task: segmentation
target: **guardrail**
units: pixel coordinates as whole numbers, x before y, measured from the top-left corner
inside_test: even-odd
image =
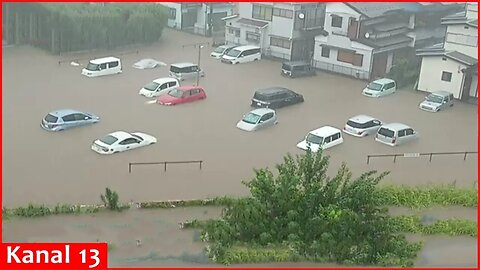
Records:
[[[198,161],[171,161],[153,162],[141,162],[129,163],[128,166],[128,170],[130,174],[132,171],[132,167],[138,165],[159,165],[163,164],[164,166],[164,171],[168,170],[167,169],[167,164],[186,164],[197,163],[199,164],[199,168],[201,171],[203,162],[204,161],[200,160]]]
[[[412,153],[392,154],[385,154],[367,155],[367,164],[369,164],[370,160],[370,158],[385,157],[393,157],[393,162],[395,163],[396,162],[396,158],[399,157],[414,158],[422,156],[429,156],[429,162],[431,162],[434,155],[464,155],[464,160],[466,160],[468,154],[478,154],[478,152],[470,151],[465,151],[463,152],[440,152],[420,153]]]

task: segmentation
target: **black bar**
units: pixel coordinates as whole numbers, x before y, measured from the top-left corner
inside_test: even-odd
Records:
[[[467,154],[467,152],[465,152],[464,156],[464,160],[466,160]]]
[[[369,164],[370,155],[367,155],[367,164]]]
[[[396,160],[397,155],[395,153],[393,161],[395,164]]]
[[[164,170],[166,173],[167,169],[167,164],[171,163],[172,164],[182,164],[199,163],[200,171],[202,168],[203,161],[201,160],[197,161],[172,161],[154,162],[144,162],[130,163],[128,164],[129,168],[129,173],[131,173],[133,165],[156,165],[163,164],[164,166]]]
[[[167,162],[164,162],[164,170],[166,173],[167,167]]]
[[[433,154],[434,153],[430,153],[429,162],[431,162]]]

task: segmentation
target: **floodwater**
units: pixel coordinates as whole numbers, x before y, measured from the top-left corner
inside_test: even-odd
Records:
[[[193,219],[204,219],[215,218],[220,215],[221,208],[215,207],[190,207],[186,208],[146,210],[132,209],[119,213],[106,212],[89,215],[75,216],[71,215],[46,217],[24,220],[19,218],[3,221],[3,242],[83,242],[87,241],[96,242],[109,242],[114,246],[109,253],[109,266],[114,267],[211,267],[222,266],[211,263],[203,252],[204,245],[199,239],[199,232],[195,230],[181,230],[178,223]],[[416,267],[475,267],[477,260],[477,239],[472,237],[451,237],[439,235],[431,236],[407,235],[411,241],[424,241],[425,245],[415,263]],[[322,264],[307,262],[297,263],[279,263],[236,265],[232,266],[253,267],[342,267],[335,264]],[[433,209],[433,212],[443,210],[442,218],[451,218],[456,217],[454,209],[439,209]],[[141,240],[141,246],[136,245],[137,240]]]
[[[414,158],[398,158],[395,163],[390,159],[373,159],[366,165],[367,154],[423,152],[472,151],[477,150],[477,106],[457,102],[453,108],[439,113],[421,112],[417,106],[425,94],[404,90],[386,98],[372,99],[360,95],[365,82],[336,75],[319,72],[315,78],[288,79],[280,76],[280,63],[267,60],[232,66],[224,64],[209,57],[210,47],[202,49],[201,65],[207,75],[199,82],[205,87],[208,97],[205,101],[170,107],[155,104],[145,105],[147,99],[137,94],[143,85],[156,78],[167,76],[169,68],[163,67],[152,70],[137,70],[130,66],[141,58],[154,58],[168,64],[185,61],[197,62],[197,49],[181,46],[208,39],[167,29],[160,41],[151,46],[107,52],[54,56],[32,47],[12,47],[3,49],[3,205],[9,207],[24,205],[30,202],[53,204],[58,203],[97,203],[106,186],[118,192],[122,201],[138,201],[201,198],[222,195],[244,196],[248,190],[240,183],[253,177],[253,168],[272,167],[287,153],[299,154],[303,152],[295,147],[308,131],[324,125],[331,125],[341,128],[349,117],[360,113],[373,115],[386,122],[404,122],[418,130],[420,137],[418,141],[395,148],[376,143],[372,137],[356,138],[345,135],[343,144],[325,151],[331,158],[330,174],[334,174],[342,162],[346,162],[356,176],[368,170],[392,171],[384,182],[412,185],[455,182],[460,186],[473,187],[477,178],[477,155],[470,155],[465,162],[462,156],[434,156],[430,163],[428,157]],[[249,105],[254,89],[273,85],[286,86],[304,95],[305,103],[278,110],[279,124],[272,128],[252,133],[243,132],[234,126],[240,117],[251,109]],[[152,146],[111,156],[100,156],[90,149],[91,141],[115,130],[140,131],[156,136],[159,142]],[[42,118],[51,110],[71,108],[93,112],[102,118],[99,124],[58,133],[45,132],[39,125]],[[87,59],[107,55],[121,56],[123,63],[123,74],[89,79],[80,75],[80,67],[70,66],[70,60],[81,58],[80,63],[86,65]],[[128,173],[128,162],[177,161],[181,160],[204,160],[202,171],[196,164],[170,165],[165,173],[162,165],[134,167],[132,173]],[[68,60],[59,65],[59,60]]]

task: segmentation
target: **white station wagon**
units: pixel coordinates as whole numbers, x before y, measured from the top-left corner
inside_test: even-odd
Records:
[[[138,148],[156,143],[157,139],[150,135],[143,133],[138,132],[130,133],[123,131],[117,131],[109,134],[99,139],[95,140],[91,146],[91,149],[96,152],[104,155],[113,154],[121,152]]]
[[[392,94],[396,91],[396,82],[393,80],[386,78],[382,78],[384,79],[379,79],[372,82],[367,85],[366,87],[362,92],[363,95],[369,97],[379,97],[386,96]]]
[[[305,139],[297,144],[297,147],[301,149],[307,150],[309,146],[312,152],[318,152],[320,148],[324,150],[339,144],[343,143],[342,133],[339,129],[329,126],[323,126],[323,127],[310,131],[305,138]]]
[[[376,118],[366,115],[358,115],[348,119],[344,127],[343,132],[353,136],[359,137],[363,137],[369,135],[375,134],[381,126],[382,122]]]

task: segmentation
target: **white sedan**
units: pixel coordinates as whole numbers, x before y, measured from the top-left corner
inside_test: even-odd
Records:
[[[117,131],[109,134],[101,138],[94,141],[91,147],[92,150],[100,154],[112,154],[129,150],[153,144],[157,142],[156,138],[150,135],[143,133],[138,132],[130,133],[123,131]]]

